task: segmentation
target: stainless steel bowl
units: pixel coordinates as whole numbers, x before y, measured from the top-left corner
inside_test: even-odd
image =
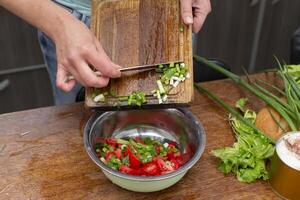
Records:
[[[161,109],[153,110],[147,110],[114,111],[94,114],[87,123],[84,130],[84,142],[86,150],[91,159],[98,165],[106,176],[114,183],[125,189],[140,192],[151,192],[161,190],[171,186],[180,180],[185,174],[199,159],[204,151],[206,139],[202,125],[198,121],[191,112],[183,109]],[[148,177],[142,176],[134,176],[121,173],[110,168],[100,161],[95,152],[93,146],[95,143],[95,138],[100,137],[109,138],[107,137],[119,138],[138,137],[136,136],[144,137],[149,136],[157,140],[164,141],[173,141],[177,143],[182,154],[189,155],[185,164],[176,171],[160,176],[152,176]]]

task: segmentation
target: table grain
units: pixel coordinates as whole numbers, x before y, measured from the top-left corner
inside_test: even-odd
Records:
[[[197,163],[185,176],[182,180],[175,185],[163,191],[145,194],[127,191],[111,183],[100,170],[89,158],[85,151],[83,144],[83,127],[91,114],[81,103],[63,106],[49,107],[0,115],[0,199],[6,200],[45,199],[73,199],[103,199],[107,200],[118,199],[159,199],[163,200],[180,199],[277,199],[267,182],[259,181],[251,184],[239,183],[233,175],[225,176],[216,169],[218,162],[210,153],[213,149],[224,146],[232,145],[235,140],[227,120],[227,113],[204,95],[195,91],[195,101],[189,109],[199,120],[203,124],[207,137],[206,149],[202,157]],[[215,81],[202,84],[227,102],[232,104],[238,99],[246,95],[242,89],[236,86],[229,80]],[[250,97],[253,108],[257,109],[264,104]],[[256,77],[261,78],[274,79],[274,74],[263,74]]]

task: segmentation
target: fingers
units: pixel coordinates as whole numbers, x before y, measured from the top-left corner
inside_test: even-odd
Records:
[[[82,60],[75,63],[74,64],[76,67],[77,72],[82,80],[82,83],[84,86],[101,88],[107,86],[109,82],[109,78],[105,76],[96,76],[94,71],[90,68],[86,62]]]
[[[193,24],[193,17],[192,4],[192,0],[182,0],[180,1],[181,3],[181,13],[184,23],[188,25]]]
[[[207,16],[208,15],[200,12],[196,13],[198,12],[195,12],[194,21],[192,28],[193,33],[198,33],[201,29],[204,23]]]
[[[75,87],[76,81],[74,80],[69,80],[67,76],[71,75],[82,85],[86,87],[95,87],[99,88],[107,86],[109,82],[109,78],[105,76],[101,76],[101,77],[95,75],[94,71],[92,71],[92,70],[84,60],[75,60],[77,61],[70,62],[67,68],[63,65],[59,64],[57,68],[57,76],[56,81],[57,87],[67,92],[68,92],[73,89],[74,85]]]
[[[57,70],[56,83],[57,87],[65,91],[66,92],[68,92],[72,90],[76,83],[76,81],[74,80],[66,81],[68,77],[69,73],[66,71],[62,65],[58,65]]]
[[[193,4],[192,6],[194,9],[193,13],[194,15],[193,31],[194,33],[198,33],[202,27],[207,16],[211,11],[211,7],[210,0],[196,0]]]
[[[99,71],[104,75],[111,78],[117,78],[121,76],[121,73],[119,69],[121,67],[115,64],[114,64],[106,54],[100,44],[98,40],[95,41],[97,49],[96,47],[95,50],[90,50],[85,56],[88,62],[92,65]]]

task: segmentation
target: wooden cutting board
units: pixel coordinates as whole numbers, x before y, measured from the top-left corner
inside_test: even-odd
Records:
[[[180,0],[93,0],[92,5],[92,30],[100,41],[104,49],[113,62],[123,67],[170,62],[171,61],[183,60],[188,67],[191,77],[172,90],[165,105],[186,105],[190,104],[193,98],[193,93],[192,38],[192,34],[191,27],[183,24],[180,14]],[[159,77],[155,70],[150,70],[142,72],[129,72],[123,73],[121,78],[112,80],[105,90],[112,91],[118,96],[126,96],[135,91],[142,91],[149,95],[147,106],[158,105],[158,99],[151,96],[151,91],[157,88],[156,81]],[[116,97],[109,97],[105,103],[94,103],[92,96],[94,88],[86,88],[86,106],[92,108],[100,107],[105,108],[110,108],[115,105],[118,100]]]

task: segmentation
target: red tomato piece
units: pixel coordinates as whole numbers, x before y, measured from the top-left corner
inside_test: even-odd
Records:
[[[132,174],[133,171],[134,170],[129,167],[125,165],[120,165],[119,170],[120,172],[128,174]]]
[[[180,154],[174,158],[176,159],[176,160],[179,164],[181,167],[184,163],[183,158],[181,154]]]
[[[119,148],[115,150],[114,153],[118,159],[121,159],[122,155],[122,153],[121,148],[120,150]]]
[[[170,161],[171,163],[172,168],[173,166],[173,170],[175,170],[179,168],[180,166],[181,165],[177,162],[178,161],[174,159]]]
[[[169,147],[176,147],[177,143],[173,141],[171,141],[168,143]]]
[[[165,161],[160,157],[155,157],[153,160],[154,163],[155,161],[157,165],[159,170],[161,171],[165,171]]]
[[[132,170],[131,175],[140,176],[140,175],[144,175],[143,171],[141,170],[143,169],[133,169],[133,172]]]
[[[160,147],[161,146],[155,146],[156,153],[159,155],[161,150]]]
[[[114,152],[107,152],[105,156],[106,161],[108,161],[112,158],[110,157],[116,156]]]
[[[133,169],[125,165],[120,165],[119,170],[120,172],[125,173],[130,175],[134,175],[138,176],[143,174],[141,170],[142,169]]]
[[[156,176],[154,175],[159,175],[159,170],[157,166],[154,162],[152,162],[147,164],[142,168],[142,169],[145,174],[147,175]]]
[[[168,160],[171,160],[175,158],[175,156],[174,152],[167,152],[167,156]]]
[[[114,147],[117,147],[117,143],[116,139],[112,138],[106,138],[106,142],[109,146],[110,145]]]
[[[130,167],[134,168],[135,169],[139,168],[141,164],[140,160],[131,152],[129,154],[129,159]]]
[[[125,157],[132,153],[130,147],[130,145],[128,145],[125,150],[124,154],[124,158]]]

